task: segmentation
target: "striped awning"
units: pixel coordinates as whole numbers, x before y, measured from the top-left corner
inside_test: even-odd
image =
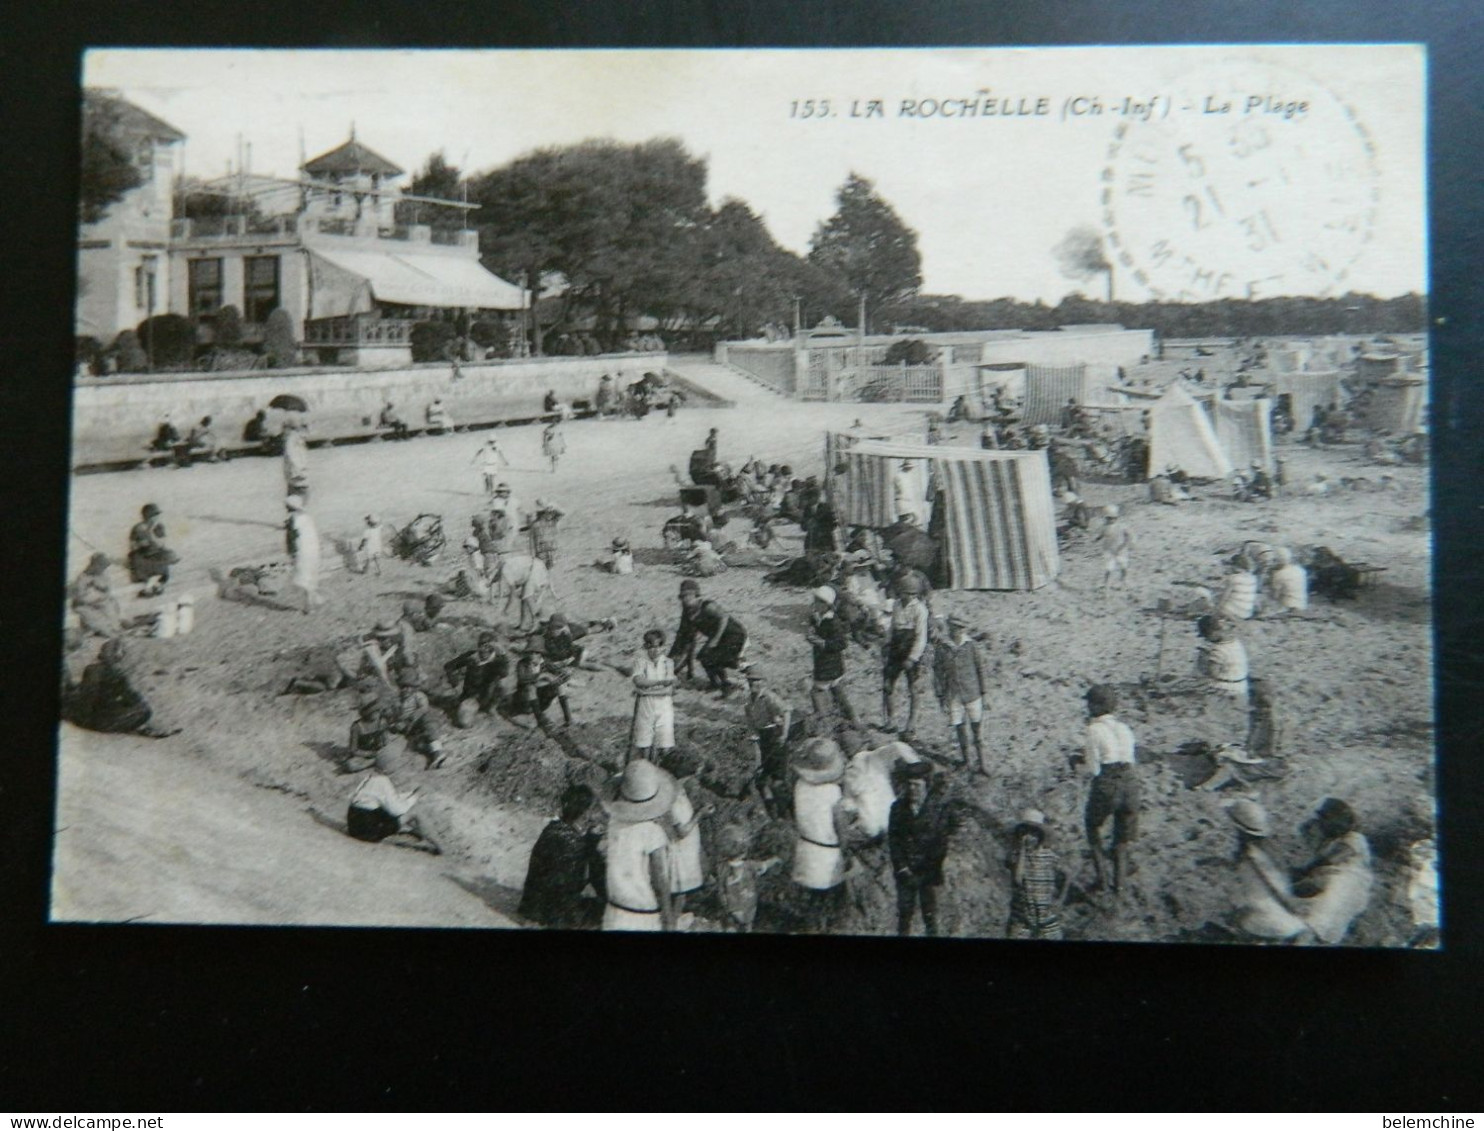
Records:
[[[1079,403],[1087,400],[1090,382],[1085,364],[1064,367],[1028,366],[1026,374],[1025,397],[1022,419],[1025,426],[1044,425],[1057,425],[1069,398],[1075,398]]]
[[[892,479],[901,460],[924,461],[931,470],[937,490],[941,492],[946,512],[934,518],[943,531],[949,586],[959,589],[1032,590],[1054,580],[1059,568],[1049,470],[1045,451],[987,451],[973,448],[901,444],[862,439],[839,451],[832,480],[838,517],[847,524],[883,528],[896,520]]]

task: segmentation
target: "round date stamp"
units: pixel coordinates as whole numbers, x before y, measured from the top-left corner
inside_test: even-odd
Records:
[[[1195,303],[1225,299],[1249,300],[1286,295],[1328,296],[1345,292],[1351,271],[1372,240],[1380,199],[1376,146],[1350,105],[1313,78],[1274,63],[1232,58],[1183,77],[1174,84],[1168,113],[1159,119],[1119,122],[1108,145],[1101,177],[1101,219],[1115,269],[1136,282],[1153,300]]]

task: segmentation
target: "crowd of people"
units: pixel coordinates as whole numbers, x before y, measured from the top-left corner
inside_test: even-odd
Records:
[[[354,690],[344,767],[358,776],[346,803],[345,830],[352,838],[438,852],[446,838],[426,814],[413,815],[421,794],[393,738],[431,774],[448,765],[448,730],[484,727],[487,719],[535,729],[576,758],[593,759],[575,742],[573,676],[581,670],[627,680],[634,706],[622,757],[595,785],[573,780],[532,850],[518,915],[545,927],[659,931],[696,926],[747,932],[760,920],[824,932],[859,926],[861,884],[890,878],[899,933],[942,931],[938,894],[963,835],[967,789],[996,777],[995,680],[988,636],[963,615],[933,610],[932,488],[908,459],[894,473],[895,524],[883,532],[842,526],[820,481],[750,458],[734,472],[720,461],[715,428],[701,447],[722,488],[754,517],[754,549],[768,545],[774,525],[795,523],[803,537],[802,559],[764,562],[809,591],[807,701],[795,704],[752,663],[754,626],[702,586],[728,559],[714,544],[708,507],[685,509],[686,563],[673,632],[650,628],[618,658],[598,659],[591,644],[615,622],[566,614],[549,580],[558,559],[562,508],[540,497],[525,508],[502,476],[510,464],[496,430],[471,454],[485,495],[445,589],[346,642],[323,672],[294,675],[289,692]],[[1283,773],[1282,717],[1271,683],[1254,677],[1239,626],[1259,615],[1303,615],[1310,579],[1291,548],[1250,543],[1231,559],[1222,588],[1192,610],[1200,643],[1193,680],[1210,705],[1208,789],[1242,793],[1227,809],[1236,832],[1240,898],[1233,929],[1250,940],[1338,943],[1371,897],[1370,851],[1356,814],[1343,799],[1326,799],[1302,834],[1314,843],[1313,860],[1291,873],[1274,861],[1271,822],[1256,793]],[[1002,866],[1011,898],[1004,934],[1016,938],[1062,939],[1068,899],[1125,892],[1132,872],[1143,804],[1137,735],[1119,716],[1120,689],[1099,682],[1085,688],[1082,832],[1092,875],[1085,875],[1037,799],[995,817],[1008,832]],[[83,630],[109,641],[73,696],[73,717],[97,729],[163,733],[119,685],[125,623],[106,579],[110,558],[98,553],[68,591]],[[695,779],[695,760],[677,754],[677,730],[692,691],[710,692],[750,735],[746,779],[725,822]],[[321,606],[321,538],[311,515],[313,488],[305,425],[291,416],[280,431],[289,584],[306,616]],[[1104,588],[1127,585],[1135,543],[1118,507],[1086,508],[1072,481],[1058,495],[1102,555]],[[127,569],[144,597],[162,594],[176,562],[158,505],[147,505],[129,534]],[[445,598],[487,602],[473,646],[433,667],[425,639],[450,627]],[[393,544],[371,514],[353,547],[353,571],[379,576]],[[862,650],[879,667],[880,715],[868,720],[846,689]],[[984,447],[1049,446],[1038,430],[1021,441],[1004,420],[985,424]],[[553,474],[568,448],[558,407],[539,444]],[[1175,469],[1150,481],[1151,502],[1170,505],[1190,498]],[[919,737],[928,686],[941,708],[947,732]],[[1061,419],[1062,440],[1086,434],[1091,419],[1072,401]],[[619,538],[604,569],[617,576],[634,572],[633,549]],[[1260,466],[1244,479],[1244,491],[1271,500],[1277,490]],[[426,411],[428,432],[454,427],[440,401]],[[786,908],[769,905],[785,864],[790,892]],[[770,822],[790,829],[791,851],[765,835]],[[603,414],[616,400],[608,378],[595,407]],[[388,402],[379,424],[406,429]]]

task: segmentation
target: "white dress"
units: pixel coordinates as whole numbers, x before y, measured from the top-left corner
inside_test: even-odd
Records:
[[[602,930],[663,931],[663,924],[649,869],[649,858],[656,851],[666,851],[669,841],[664,831],[656,821],[629,823],[615,819],[609,823],[606,850],[607,859],[606,872],[607,904],[602,925]]]
[[[681,894],[696,890],[703,884],[704,876],[700,827],[698,823],[688,834],[671,842],[669,851],[672,894]],[[690,821],[694,815],[693,806],[681,785],[669,814],[670,820],[678,826]]]
[[[321,547],[316,523],[308,513],[300,511],[293,514],[290,520],[293,526],[295,537],[295,552],[293,556],[292,583],[310,593],[317,592],[321,568]]]
[[[839,783],[813,784],[800,780],[794,787],[794,814],[797,834],[792,873],[792,879],[803,887],[819,890],[830,890],[844,881],[844,862],[834,822],[835,807],[844,797]]]

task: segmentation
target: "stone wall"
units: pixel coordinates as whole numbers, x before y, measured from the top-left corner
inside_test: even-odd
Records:
[[[744,370],[779,392],[791,394],[796,390],[795,367],[795,353],[791,343],[776,345],[757,345],[723,342],[716,347],[716,361]]]
[[[613,375],[616,388],[622,389],[649,371],[663,371],[668,357],[662,351],[577,357],[530,358],[464,364],[458,382],[446,362],[377,370],[307,369],[222,373],[184,373],[81,379],[74,388],[72,451],[74,468],[142,459],[167,411],[183,436],[202,417],[210,414],[218,441],[235,447],[248,420],[278,394],[294,394],[308,402],[311,442],[368,435],[388,400],[412,426],[422,426],[426,405],[439,396],[457,425],[537,417],[548,389],[565,402],[592,399],[604,373]]]

